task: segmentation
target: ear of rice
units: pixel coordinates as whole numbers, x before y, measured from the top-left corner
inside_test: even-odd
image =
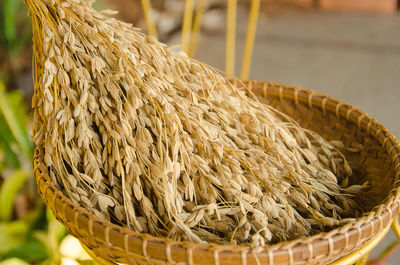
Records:
[[[136,28],[107,16],[108,12],[98,13],[91,7],[92,1],[76,0],[26,0],[33,22],[34,35],[35,93],[32,103],[34,110],[34,141],[45,148],[45,161],[54,182],[74,203],[79,204],[97,216],[137,231],[175,239],[202,242],[249,244],[256,248],[268,243],[303,237],[349,221],[358,214],[351,196],[360,192],[358,187],[344,189],[339,185],[352,174],[349,164],[339,150],[313,132],[301,128],[297,123],[271,107],[260,103],[248,90],[236,88],[214,69],[181,53],[172,51],[152,37],[144,35]]]

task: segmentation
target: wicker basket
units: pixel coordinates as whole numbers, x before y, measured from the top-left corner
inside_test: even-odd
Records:
[[[361,110],[327,96],[305,89],[266,82],[248,81],[244,83],[258,95],[262,101],[275,107],[297,120],[302,126],[314,130],[327,139],[340,139],[347,145],[358,143],[363,145],[362,152],[346,154],[355,171],[366,173],[375,170],[375,174],[370,174],[369,181],[373,187],[371,205],[366,206],[369,211],[362,218],[326,233],[321,233],[314,236],[268,246],[261,253],[253,253],[248,246],[224,246],[212,244],[199,244],[188,242],[179,242],[166,238],[160,238],[145,234],[140,234],[102,220],[75,204],[53,185],[43,162],[43,149],[41,145],[36,148],[34,161],[35,175],[39,191],[59,221],[65,225],[69,233],[75,236],[100,259],[121,263],[136,264],[152,263],[163,264],[265,264],[273,265],[282,264],[326,264],[336,260],[366,245],[376,236],[383,233],[397,216],[399,209],[400,150],[398,141],[381,125]],[[243,84],[238,81],[234,81],[239,87]],[[380,171],[379,178],[376,173],[377,167]],[[353,182],[361,181],[355,178]]]

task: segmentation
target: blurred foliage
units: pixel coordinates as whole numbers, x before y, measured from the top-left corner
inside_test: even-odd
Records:
[[[22,0],[1,0],[0,5],[0,78],[5,79],[7,83],[14,81],[13,78],[25,67],[29,67],[30,58],[27,58],[31,50],[31,41],[32,37],[31,28],[31,23],[29,18],[27,15],[27,9]]]
[[[10,92],[6,92],[4,83],[0,82],[0,265],[47,264],[94,264],[84,252],[80,246],[78,241],[67,235],[65,229],[55,218],[51,212],[43,203],[37,193],[33,178],[32,166],[33,146],[29,138],[30,116],[19,90],[14,90]]]

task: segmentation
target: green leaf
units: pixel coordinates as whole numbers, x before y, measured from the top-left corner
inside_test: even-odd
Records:
[[[92,260],[78,260],[78,263],[82,265],[96,265],[96,263]]]
[[[46,247],[40,242],[36,240],[32,240],[25,243],[21,245],[17,246],[3,256],[4,259],[13,258],[18,258],[26,261],[31,263],[34,262],[39,262],[44,260],[48,258],[49,257],[49,253],[47,251]]]
[[[6,253],[7,253],[17,246],[22,244],[24,242],[24,238],[22,237],[11,236],[6,234],[0,234],[0,257]]]
[[[0,113],[0,118],[1,124],[0,122],[0,127],[2,131],[0,132],[2,137],[3,137],[5,141],[14,142],[16,142],[10,129],[8,126],[4,116],[3,116],[1,112]],[[7,100],[8,102],[8,99]]]
[[[17,38],[16,16],[17,12],[17,7],[18,1],[14,0],[6,0],[3,5],[4,33],[6,39],[8,43],[9,44],[13,44]]]
[[[0,265],[29,265],[29,263],[28,263],[23,260],[16,258],[12,258],[5,260],[1,262],[0,261]]]
[[[18,156],[15,152],[11,147],[12,144],[15,144],[17,146],[16,142],[3,116],[4,115],[0,115],[0,146],[3,150],[4,151],[7,165],[8,165],[13,168],[19,168],[20,166],[20,162]]]
[[[35,209],[35,216],[31,223],[30,222],[29,232],[30,234],[37,230],[47,230],[48,224],[46,215],[46,211],[47,207],[46,208],[44,204],[41,204],[40,206]]]
[[[29,141],[28,133],[26,127],[26,122],[28,119],[28,111],[24,101],[23,95],[21,94],[20,90],[12,90],[14,91],[7,92],[7,99],[10,104],[10,105],[14,112],[15,116],[16,119],[20,127],[24,130],[25,134],[25,138]]]
[[[22,186],[25,182],[28,176],[28,172],[21,170],[16,170],[5,180],[0,190],[0,219],[4,221],[9,221],[11,218],[13,209],[14,199],[16,195]]]
[[[6,164],[13,168],[18,168],[20,167],[20,163],[19,159],[17,155],[12,149],[10,145],[10,142],[7,142],[2,136],[0,132],[0,145],[3,150],[5,158],[5,162],[8,163]],[[1,131],[1,127],[0,125],[0,129]],[[1,169],[0,171],[1,173]]]
[[[37,222],[45,222],[40,226],[43,227],[42,231],[46,231],[44,228],[46,228],[46,224],[47,222],[44,214],[44,207],[39,207],[32,210],[26,214],[24,218],[11,222],[0,222],[0,261],[3,255],[9,252],[15,248],[24,244],[28,241],[35,241],[33,234],[32,229],[38,229],[33,224]],[[40,217],[44,215],[44,219]],[[36,230],[36,233],[41,230]]]
[[[47,219],[49,223],[54,220],[56,220],[56,218],[53,213],[51,209],[48,207],[46,209],[45,215],[46,213],[46,219]]]
[[[32,37],[33,37],[31,32],[26,32],[28,33],[25,33],[20,37],[18,41],[15,45],[15,51],[17,52],[21,52],[21,50],[22,50],[28,46],[30,46],[32,42]],[[24,21],[27,22],[24,24],[30,24],[30,23],[29,19],[28,21]],[[30,25],[29,28],[30,30]]]
[[[28,160],[32,159],[33,153],[30,140],[29,142],[29,137],[27,137],[27,132],[21,123],[18,119],[16,113],[13,109],[10,103],[7,99],[4,83],[0,82],[0,111],[3,115],[13,135],[22,151],[25,155]]]
[[[52,258],[49,258],[39,263],[39,265],[54,265],[55,263]]]
[[[57,219],[55,217],[50,209],[51,208],[47,208],[46,215],[47,215],[48,225],[48,241],[47,243],[48,247],[55,251],[57,250],[60,242],[65,236],[66,235],[66,231],[63,225],[59,223]]]
[[[47,247],[48,250],[51,250],[48,245],[50,244],[49,241],[48,234],[46,232],[42,231],[34,231],[34,235],[33,233],[34,238],[40,242]]]
[[[11,223],[4,222],[0,223],[0,234],[3,235],[25,235],[29,229],[28,220],[16,220],[18,221],[10,222]]]
[[[4,148],[0,148],[0,175],[2,171],[3,171],[5,162],[4,162],[6,158],[6,155],[3,149]]]

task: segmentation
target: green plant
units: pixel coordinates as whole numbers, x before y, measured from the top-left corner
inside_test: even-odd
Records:
[[[0,81],[0,265],[53,264],[77,264],[81,263],[92,264],[84,254],[77,242],[66,236],[65,228],[57,221],[51,212],[38,197],[32,175],[32,166],[33,146],[29,138],[29,127],[30,117],[28,111],[24,106],[23,98],[17,89],[6,93],[4,83]],[[17,198],[21,198],[27,203],[17,203]]]
[[[0,82],[0,152],[3,158],[0,162],[0,178],[3,182],[0,188],[0,221],[10,222],[15,213],[13,209],[15,199],[19,192],[24,189],[27,195],[32,194],[35,190],[26,190],[30,185],[32,188],[32,178],[28,179],[29,184],[25,187],[24,186],[29,176],[32,176],[32,168],[31,164],[33,152],[33,146],[29,139],[29,133],[27,126],[29,119],[28,112],[24,105],[23,99],[18,90],[6,93],[4,84]],[[31,202],[35,205],[37,202]]]
[[[26,7],[21,0],[2,0],[0,3],[0,58],[3,58],[2,64],[9,64],[0,66],[1,68],[5,68],[5,72],[2,74],[4,78],[11,79],[22,67],[22,59],[21,52],[31,45],[31,41],[32,35],[30,22],[27,16],[27,11]]]

